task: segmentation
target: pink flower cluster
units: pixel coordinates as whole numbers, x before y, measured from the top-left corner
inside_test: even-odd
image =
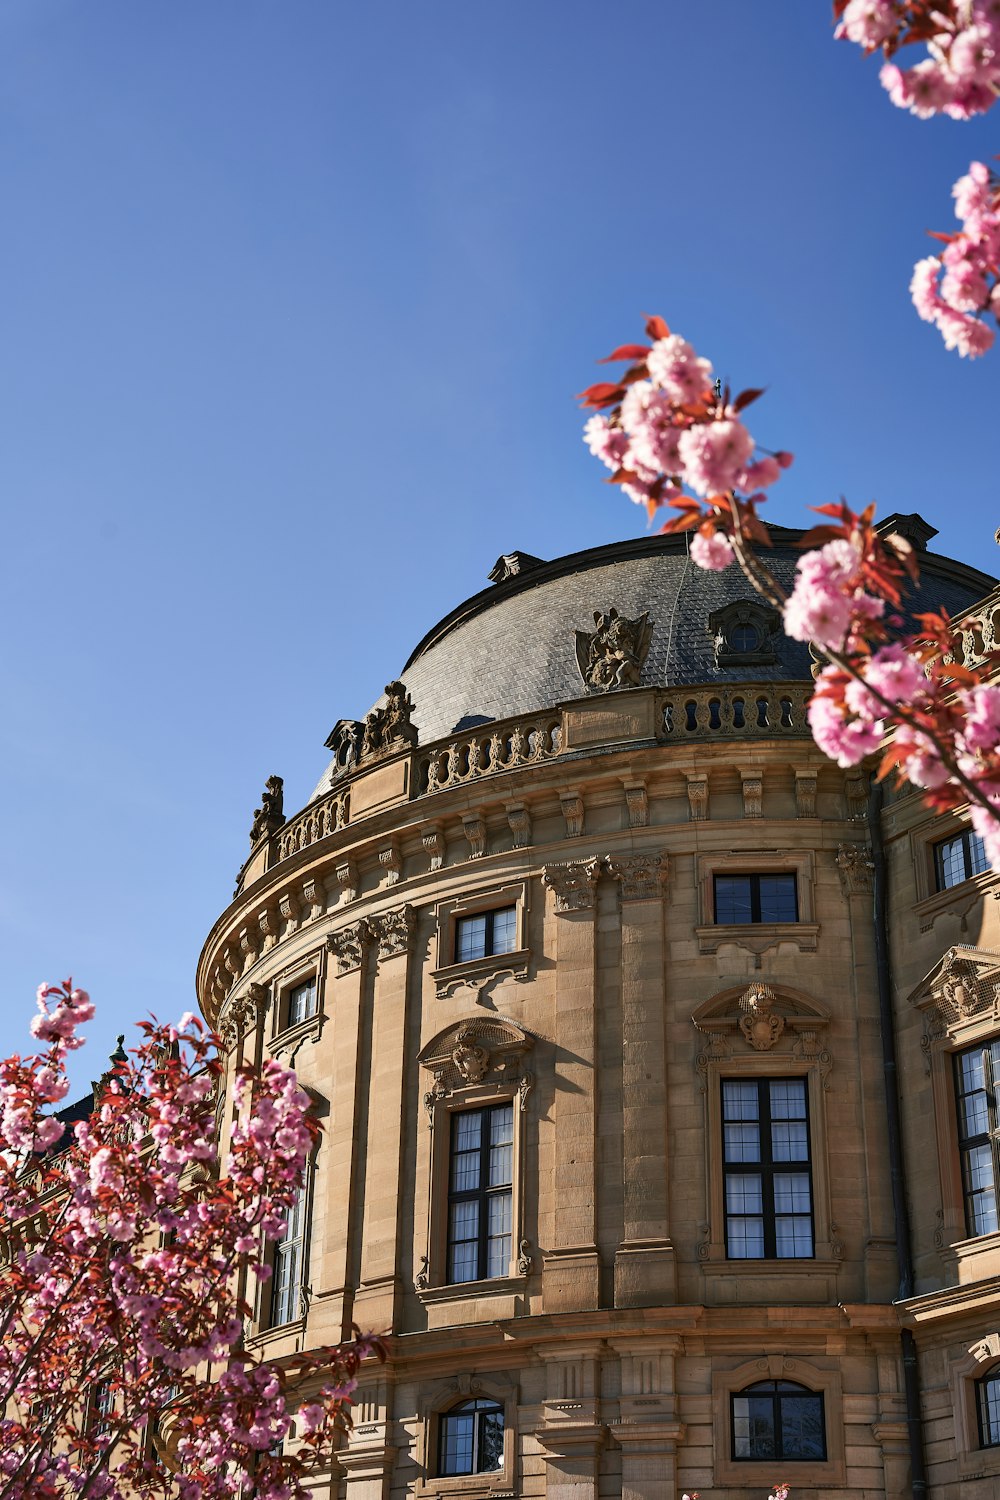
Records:
[[[265,1243],[280,1235],[319,1129],[293,1073],[271,1061],[256,1078],[246,1071],[237,1076],[237,1113],[228,1160],[219,1162],[215,1115],[223,1069],[214,1038],[191,1016],[176,1028],[144,1023],[145,1041],[97,1085],[93,1112],[70,1129],[48,1112],[67,1092],[65,1063],[79,1023],[94,1014],[88,995],[68,984],[42,988],[33,1032],[49,1045],[45,1055],[0,1061],[0,1239],[7,1246],[0,1359],[0,1500],[65,1500],[84,1493],[105,1500],[234,1500],[250,1492],[270,1500],[306,1500],[309,1474],[329,1463],[360,1359],[381,1351],[370,1339],[316,1353],[301,1364],[303,1406],[287,1370],[259,1362],[242,1345],[250,1309],[237,1290],[243,1281],[268,1274],[262,1258]],[[161,1423],[168,1407],[171,1451],[183,1458],[183,1475],[174,1475],[150,1455],[147,1429]],[[298,1415],[301,1435],[287,1456],[272,1453]]]
[[[610,418],[597,413],[585,423],[584,437],[591,452],[613,471],[615,481],[633,501],[653,508],[681,497],[684,485],[698,496],[724,495],[732,491],[760,491],[774,483],[792,460],[788,453],[755,456],[756,443],[739,415],[740,401],[732,402],[712,383],[712,366],[681,336],[667,332],[658,337],[649,349],[631,345],[628,353],[644,355],[615,392],[621,396]],[[706,535],[698,548],[701,565],[721,569],[733,561],[733,554],[721,540],[710,546]]]
[[[797,565],[795,589],[783,608],[785,632],[794,639],[816,643],[834,650],[842,650],[859,621],[869,621],[880,618],[884,611],[884,601],[864,589],[861,574],[862,557],[857,546],[846,539],[835,539],[817,550],[806,553]]]
[[[962,121],[987,110],[994,104],[1000,84],[1000,6],[996,0],[881,0],[850,0],[842,6],[835,36],[861,45],[867,53],[882,49],[889,57],[900,47],[916,41],[925,43],[928,55],[913,67],[903,68],[886,60],[879,76],[893,103],[925,119],[940,113]]]
[[[968,173],[956,182],[953,192],[957,217],[962,221],[962,231],[950,237],[939,255],[927,257],[916,264],[910,288],[913,303],[920,317],[938,327],[948,348],[973,358],[986,352],[994,342],[995,330],[981,318],[989,314],[1000,320],[1000,283],[997,279],[997,265],[1000,260],[1000,184],[983,162],[972,162]]]

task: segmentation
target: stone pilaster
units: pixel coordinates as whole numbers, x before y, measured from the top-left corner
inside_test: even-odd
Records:
[[[541,1356],[547,1367],[547,1395],[543,1407],[543,1418],[535,1432],[546,1464],[545,1500],[597,1500],[600,1455],[606,1439],[606,1429],[601,1420],[599,1348],[575,1347],[571,1351]]]
[[[621,957],[624,1163],[623,1238],[615,1257],[615,1306],[647,1306],[673,1302],[676,1292],[676,1270],[669,1228],[667,1134],[665,967],[663,886],[667,872],[664,856],[643,854],[612,858],[608,868],[621,884]]]
[[[553,1105],[555,1137],[552,1206],[553,1233],[544,1258],[543,1275],[545,1310],[594,1309],[600,1305],[600,1265],[596,1239],[596,977],[595,902],[600,860],[592,859],[544,868],[543,882],[555,895],[555,1036],[559,1082]]]
[[[677,1418],[674,1373],[674,1358],[680,1343],[675,1339],[666,1344],[654,1344],[648,1339],[631,1344],[613,1344],[620,1357],[621,1373],[620,1418],[609,1426],[622,1451],[621,1500],[675,1500],[679,1490],[677,1479],[677,1451],[685,1436],[685,1428]]]
[[[371,1080],[362,1240],[361,1283],[355,1301],[355,1320],[361,1327],[383,1329],[395,1326],[402,1291],[398,1271],[399,1226],[406,1189],[401,1177],[404,1113],[405,1043],[411,955],[415,925],[415,910],[407,904],[370,919],[377,969],[373,1001]]]

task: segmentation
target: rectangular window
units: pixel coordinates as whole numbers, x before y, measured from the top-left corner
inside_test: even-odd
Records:
[[[458,1283],[508,1275],[510,1265],[512,1225],[513,1134],[513,1104],[509,1103],[452,1114],[448,1220],[448,1282]]]
[[[512,906],[498,910],[481,912],[465,917],[459,917],[456,922],[456,949],[455,962],[459,963],[481,958],[515,951],[517,938],[516,925],[516,908]]]
[[[1000,1446],[1000,1376],[994,1374],[977,1382],[977,1390],[980,1443],[980,1447],[993,1447]]]
[[[754,923],[794,923],[798,921],[798,911],[796,877],[794,873],[774,874],[714,875],[715,923],[721,925],[740,925]]]
[[[814,1246],[806,1085],[805,1079],[722,1081],[723,1152],[727,1258],[739,1259],[813,1258]]]
[[[998,1178],[997,1143],[995,1135],[998,1126],[995,1081],[1000,1074],[1000,1038],[957,1054],[954,1060],[956,1086],[959,1147],[961,1159],[967,1233],[971,1237],[995,1232],[998,1228],[997,1182]]]
[[[287,1026],[292,1027],[304,1021],[315,1014],[317,1009],[317,978],[313,976],[307,980],[291,988],[288,992],[287,1015]]]
[[[934,846],[936,881],[938,891],[950,888],[990,869],[983,839],[970,829],[964,829],[961,833]]]
[[[306,1188],[304,1184],[299,1190],[291,1207],[288,1211],[285,1232],[275,1246],[272,1280],[271,1326],[277,1326],[294,1321],[301,1315],[301,1289],[304,1270],[304,1255]]]

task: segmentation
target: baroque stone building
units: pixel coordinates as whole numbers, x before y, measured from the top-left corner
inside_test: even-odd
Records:
[[[546,562],[519,552],[499,559],[489,585],[430,630],[365,721],[339,720],[327,741],[332,758],[308,804],[286,820],[279,779],[269,781],[235,897],[212,928],[198,967],[199,1001],[237,1063],[274,1056],[295,1067],[325,1127],[304,1194],[259,1300],[253,1342],[275,1360],[362,1329],[391,1330],[388,1360],[361,1381],[354,1430],[317,1494],[369,1500],[534,1496],[561,1499],[763,1496],[781,1478],[819,1500],[850,1495],[977,1500],[1000,1493],[1000,1263],[992,1070],[1000,1067],[1000,889],[962,815],[930,816],[916,796],[873,792],[866,773],[839,770],[813,747],[805,720],[812,662],[732,568],[716,576],[691,567],[683,539],[651,537]],[[994,579],[926,550],[934,529],[914,516],[889,518],[919,548],[923,582],[913,608],[976,614],[969,659],[993,649]],[[778,531],[775,569],[790,580],[797,533]]]

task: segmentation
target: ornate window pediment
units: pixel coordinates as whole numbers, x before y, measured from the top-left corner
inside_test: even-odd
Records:
[[[531,1076],[523,1073],[518,1081],[521,1060],[534,1046],[535,1036],[511,1020],[496,1015],[472,1017],[448,1027],[422,1049],[418,1056],[420,1064],[434,1074],[434,1086],[429,1096],[431,1104],[458,1089],[481,1084],[518,1082],[518,1088],[525,1096]]]
[[[1000,1021],[1000,953],[963,945],[948,949],[939,962],[911,993],[909,999],[917,1008],[931,1014],[933,1031],[938,1035],[953,1033],[969,1021]]]
[[[708,628],[714,639],[717,665],[721,667],[763,665],[771,665],[777,661],[776,643],[780,633],[780,616],[775,609],[752,600],[736,600],[713,612],[708,618]]]
[[[728,1054],[745,1046],[757,1052],[769,1051],[781,1043],[781,1049],[809,1056],[818,1055],[823,1049],[818,1034],[829,1025],[830,1013],[815,1000],[781,986],[777,991],[764,982],[754,981],[744,987],[734,988],[703,1003],[693,1014],[692,1020],[697,1029],[712,1038],[707,1050],[716,1056]]]

